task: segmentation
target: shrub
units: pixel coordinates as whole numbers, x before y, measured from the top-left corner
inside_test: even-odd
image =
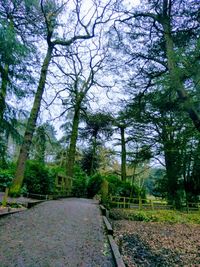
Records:
[[[90,177],[89,178],[87,186],[87,193],[89,198],[92,198],[93,197],[100,191],[103,180],[103,177],[98,173]]]
[[[73,185],[72,190],[72,195],[76,197],[86,197],[87,195],[87,176],[85,172],[78,166],[75,166],[74,175]]]
[[[147,216],[149,215],[147,214],[146,213],[142,211],[139,211],[133,214],[133,218],[132,219],[136,221],[143,221],[147,222],[151,221],[151,216]]]
[[[12,168],[8,169],[0,169],[0,190],[3,191],[5,190],[5,188],[10,186],[14,177],[14,169]]]
[[[111,174],[103,177],[108,181],[109,185],[108,186],[108,190],[110,195],[119,195],[119,191],[121,187],[122,182],[119,178],[118,176]]]
[[[48,169],[50,176],[54,177],[55,179],[56,177],[59,173],[61,173],[65,174],[65,169],[62,167],[56,165],[54,166],[49,166]]]
[[[54,191],[55,179],[51,174],[48,168],[44,166],[45,165],[41,163],[36,161],[31,160],[27,162],[26,167],[24,184],[26,185],[28,192],[38,194],[49,194],[53,192]]]
[[[124,182],[121,182],[121,185],[118,190],[119,190],[119,195],[122,196],[126,197],[130,197],[132,192],[132,187],[130,183],[126,182],[122,181]],[[133,191],[135,191],[135,187],[134,186]]]
[[[177,211],[163,210],[156,210],[152,211],[148,210],[147,211],[141,210],[142,211],[134,210],[129,210],[114,209],[110,210],[110,215],[112,219],[117,220],[121,220],[125,219],[135,221],[154,222],[158,222],[179,223],[187,223],[200,224],[200,219],[199,212],[193,213],[189,213],[189,214]]]
[[[146,193],[144,189],[140,189],[135,185],[131,185],[129,182],[121,181],[118,176],[114,175],[111,174],[104,177],[109,183],[109,194],[115,196],[113,195],[117,196],[130,197],[130,196],[134,198],[134,197],[138,197],[140,195],[144,200],[146,197]]]

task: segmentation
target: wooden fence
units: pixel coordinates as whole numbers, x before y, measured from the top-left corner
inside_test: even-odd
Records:
[[[129,209],[148,210],[171,210],[175,209],[175,206],[173,205],[169,205],[166,201],[162,200],[158,200],[144,199],[140,198],[142,197],[135,198],[116,196],[111,196],[110,200],[110,204],[111,208],[118,208]],[[200,211],[200,203],[188,203],[184,205],[183,204],[182,210],[188,211]]]
[[[23,196],[29,198],[37,199],[42,200],[49,200],[67,197],[69,196],[67,194],[63,194],[47,195],[40,194],[28,193],[24,193]]]

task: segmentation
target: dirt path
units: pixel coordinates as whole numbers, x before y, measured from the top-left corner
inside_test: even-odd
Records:
[[[95,202],[91,200],[79,199],[62,199],[64,200],[51,201],[43,203],[29,210],[0,219],[0,266],[3,267],[76,267],[112,267],[114,266],[108,242],[104,234],[104,229],[102,220],[99,209]]]

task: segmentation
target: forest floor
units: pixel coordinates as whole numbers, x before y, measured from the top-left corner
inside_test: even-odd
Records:
[[[9,215],[0,219],[0,266],[3,267],[66,267],[113,267],[114,265],[108,241],[104,232],[104,227],[99,208],[96,201],[83,199],[75,199],[71,198],[44,202],[28,210],[22,212]]]
[[[190,224],[177,224],[154,222],[144,222],[123,220],[113,221],[114,227],[115,239],[120,247],[121,252],[123,256],[124,261],[128,267],[138,267],[136,266],[145,267],[174,267],[189,266],[200,267],[200,225]]]

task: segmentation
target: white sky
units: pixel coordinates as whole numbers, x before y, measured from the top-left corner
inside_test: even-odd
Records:
[[[117,110],[117,108],[121,108],[114,105],[120,100],[118,99],[124,98],[123,94],[118,90],[120,89],[116,87],[111,91],[106,92],[106,89],[98,88],[94,88],[92,92],[94,93],[95,97],[94,101],[91,101],[91,105],[93,109],[99,109],[107,111],[111,111],[113,109]],[[59,105],[60,101],[56,101],[49,110],[45,110],[45,105],[43,101],[42,104],[40,115],[39,122],[44,121],[51,120],[59,115],[60,111],[61,110]],[[59,129],[60,125],[63,123],[63,119],[56,119],[53,123],[57,131],[58,137],[59,138],[60,138],[62,134],[60,130]],[[124,3],[127,5],[129,9],[139,4],[141,2],[138,0],[124,0]],[[50,102],[50,98],[53,97],[54,93],[55,93],[52,89],[51,93],[49,87],[47,91],[43,94],[43,98],[49,103]],[[30,108],[31,103],[28,101],[30,103],[22,103],[22,105],[27,104],[28,106],[28,111],[31,107]],[[89,8],[88,2],[92,3],[91,2],[91,0],[87,1],[87,5],[83,6]],[[111,75],[108,79],[108,80],[112,80],[112,79]],[[105,77],[102,78],[105,80]],[[41,43],[40,46],[41,48]]]

